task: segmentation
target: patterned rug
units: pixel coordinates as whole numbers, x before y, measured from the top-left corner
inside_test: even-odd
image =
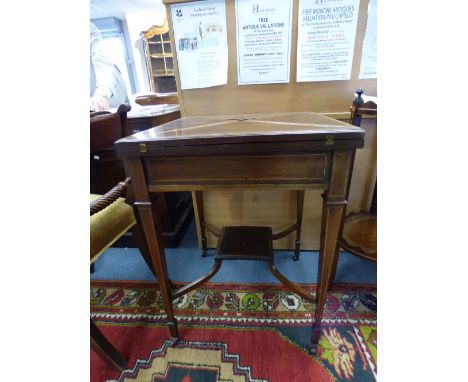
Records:
[[[128,361],[128,369],[121,373],[112,370],[91,350],[91,382],[117,381],[122,382],[175,382],[248,381],[252,382],[315,381],[335,381],[358,382],[375,381],[377,372],[377,310],[376,287],[372,285],[335,285],[328,298],[323,321],[324,328],[317,355],[311,355],[308,350],[314,306],[278,285],[264,284],[226,284],[210,283],[174,301],[175,312],[179,323],[180,341],[174,344],[169,340],[168,329],[161,323],[165,317],[160,294],[150,282],[109,281],[91,281],[91,316],[105,336],[109,339]],[[315,295],[315,284],[306,288]]]

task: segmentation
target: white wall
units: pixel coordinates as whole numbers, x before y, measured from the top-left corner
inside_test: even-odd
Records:
[[[141,32],[145,31],[154,25],[163,25],[166,17],[166,13],[164,5],[160,4],[155,4],[154,11],[150,11],[130,13],[125,13],[128,30],[128,34],[133,54],[134,62],[134,76],[136,89],[137,93],[151,92],[150,84],[147,72],[146,60],[144,50],[143,40],[141,36]]]

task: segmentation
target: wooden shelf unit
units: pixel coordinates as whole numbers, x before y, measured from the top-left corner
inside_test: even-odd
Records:
[[[147,61],[148,76],[150,80],[151,90],[155,92],[159,92],[176,91],[174,64],[173,55],[171,47],[169,31],[169,26],[166,19],[164,24],[160,26],[156,25],[152,26],[149,30],[142,32],[145,48],[146,59]],[[170,86],[172,82],[174,86]]]

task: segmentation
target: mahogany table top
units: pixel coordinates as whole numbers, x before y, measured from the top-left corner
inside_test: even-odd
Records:
[[[219,137],[228,142],[241,137],[250,141],[271,141],[279,138],[284,139],[288,137],[295,140],[311,138],[319,139],[325,135],[333,134],[336,139],[349,139],[364,138],[364,129],[312,112],[293,112],[289,113],[247,114],[236,115],[202,116],[184,117],[133,135],[120,140],[119,143],[151,142],[163,141],[167,144],[178,142],[195,142],[213,140],[219,141]]]

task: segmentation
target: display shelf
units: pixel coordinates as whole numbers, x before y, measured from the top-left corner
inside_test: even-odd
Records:
[[[172,91],[176,91],[176,86],[174,74],[173,54],[170,42],[169,27],[166,19],[162,26],[155,25],[146,31],[142,32],[142,36],[144,41],[149,81],[151,86],[151,90],[155,92],[160,92],[164,89],[168,89],[168,82],[173,82],[173,86],[169,86]]]

